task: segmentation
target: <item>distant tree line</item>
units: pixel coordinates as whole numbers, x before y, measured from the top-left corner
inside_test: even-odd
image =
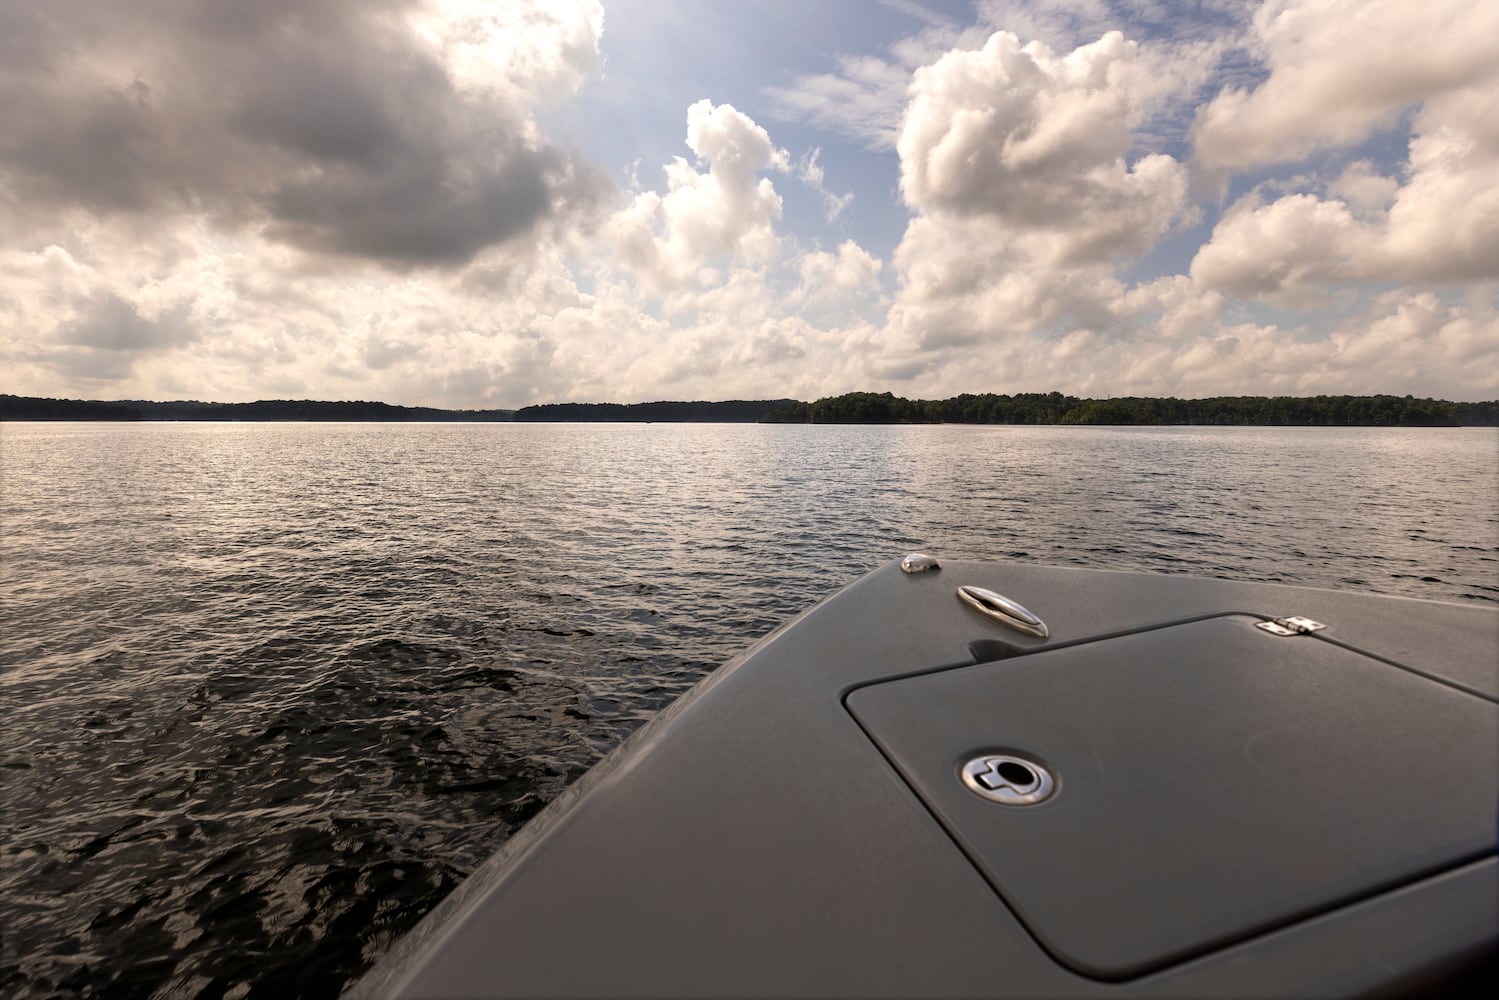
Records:
[[[528,406],[516,411],[514,419],[520,421],[654,422],[757,422],[767,419],[770,414],[790,407],[807,405],[791,399],[770,400],[734,400],[717,402],[699,401],[685,402],[665,401],[631,404],[603,403],[559,403]]]
[[[88,420],[219,421],[510,421],[514,410],[450,410],[422,407],[407,407],[378,402],[352,401],[269,400],[233,404],[193,401],[154,402],[143,400],[127,400],[114,402],[28,397],[0,394],[0,420]]]
[[[341,402],[272,400],[244,403],[65,400],[0,394],[0,420],[313,421],[510,421],[865,423],[1072,424],[1119,425],[1482,426],[1499,426],[1499,401],[1457,402],[1393,395],[1290,397],[1239,396],[1186,399],[1150,397],[1080,398],[1059,393],[965,394],[942,400],[911,400],[888,393],[854,392],[806,403],[790,399],[638,403],[560,403],[525,407],[519,410],[450,410],[360,401]]]
[[[980,424],[1371,426],[1499,426],[1499,401],[1455,402],[1408,396],[1222,397],[1187,399],[1149,397],[1079,398],[1058,393],[966,394],[942,400],[911,400],[885,393],[855,392],[781,407],[765,415],[765,422],[802,423],[957,423]]]
[[[45,420],[130,421],[144,419],[140,410],[122,403],[85,400],[23,397],[0,393],[0,420]]]

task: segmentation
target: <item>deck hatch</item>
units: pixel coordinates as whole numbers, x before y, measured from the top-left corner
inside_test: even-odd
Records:
[[[850,693],[846,705],[985,877],[1051,955],[1074,970],[1106,981],[1131,978],[1494,853],[1494,801],[1499,797],[1499,719],[1491,703],[1329,642],[1285,642],[1255,628],[1254,616],[1226,616],[873,685]],[[1020,809],[985,800],[964,785],[964,766],[987,752],[1046,762],[1058,785],[1045,800]]]

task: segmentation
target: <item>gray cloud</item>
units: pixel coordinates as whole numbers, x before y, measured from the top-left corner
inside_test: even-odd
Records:
[[[142,317],[136,305],[111,293],[102,293],[82,303],[72,318],[58,326],[53,338],[55,346],[44,351],[45,363],[65,376],[89,379],[116,380],[132,375],[137,359],[197,341],[200,333],[188,322],[187,306],[177,306],[154,318]]]
[[[153,320],[142,317],[135,305],[115,295],[106,293],[98,296],[86,304],[75,317],[59,326],[56,337],[60,344],[117,352],[136,353],[161,350],[196,340],[197,335],[186,321],[185,308],[170,310]]]
[[[525,233],[565,203],[567,188],[577,185],[587,195],[590,178],[579,176],[556,150],[534,150],[519,144],[509,149],[488,151],[488,157],[415,153],[388,166],[362,164],[334,167],[314,176],[280,184],[266,200],[273,220],[267,229],[268,235],[313,251],[417,264],[464,263],[484,247]]]
[[[528,236],[550,220],[598,207],[609,189],[602,175],[571,153],[539,138],[523,87],[465,87],[405,19],[413,0],[145,0],[127,5],[111,0],[81,0],[46,8],[19,0],[0,1],[0,190],[35,223],[67,208],[144,217],[191,213],[225,224],[249,226],[312,253],[371,258],[393,266],[462,264],[487,247]]]

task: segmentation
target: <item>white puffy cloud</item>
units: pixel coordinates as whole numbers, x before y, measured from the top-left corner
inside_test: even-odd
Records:
[[[1041,389],[1051,354],[1088,356],[1090,343],[1116,324],[1114,265],[1149,248],[1181,213],[1186,193],[1186,171],[1171,157],[1150,153],[1130,164],[1131,130],[1147,112],[1154,84],[1139,47],[1115,32],[1060,56],[1038,41],[1023,45],[1013,34],[997,31],[980,49],[952,51],[916,74],[900,140],[902,194],[916,211],[893,258],[901,283],[882,342],[888,370],[935,386],[954,375],[954,359],[965,358],[959,379],[966,390],[1022,381]]]
[[[774,146],[765,130],[729,104],[717,105],[706,99],[694,103],[687,112],[687,142],[703,171],[679,157],[666,167],[667,192],[642,191],[610,221],[610,229],[626,264],[654,288],[680,288],[690,285],[715,258],[728,257],[753,262],[768,261],[775,249],[774,222],[781,217],[782,202],[769,178],[758,176],[767,169],[789,170],[789,155]]]
[[[907,380],[913,393],[946,396],[958,391],[1045,391],[1058,387],[1082,396],[1171,395],[1191,397],[1246,394],[1285,395],[1404,393],[1461,399],[1487,399],[1499,392],[1499,370],[1493,363],[1499,338],[1499,320],[1493,300],[1477,294],[1452,304],[1429,292],[1391,292],[1345,317],[1329,331],[1247,320],[1234,314],[1222,296],[1198,289],[1184,276],[1171,276],[1127,290],[1119,286],[1101,288],[1095,301],[1113,317],[1099,325],[1080,324],[1052,334],[998,330],[981,350],[886,350],[875,366],[889,377]]]
[[[496,92],[508,100],[524,103],[553,102],[576,91],[600,65],[599,42],[603,29],[604,9],[597,0],[563,3],[474,4],[468,0],[423,0],[406,17],[415,32],[436,49],[460,89]]]
[[[324,398],[378,398],[438,405],[505,405],[513,396],[506,391],[532,392],[515,371],[524,364],[534,364],[541,389],[552,385],[534,323],[581,301],[557,248],[532,248],[532,258],[519,265],[501,260],[497,251],[480,258],[483,265],[509,263],[511,281],[500,300],[519,309],[495,309],[496,299],[470,280],[481,264],[462,277],[416,272],[395,275],[375,265],[309,272],[297,251],[252,235],[231,241],[205,227],[183,227],[137,247],[107,227],[92,227],[38,251],[0,249],[0,329],[0,363],[7,369],[9,391],[95,396],[149,398],[190,396],[234,401],[276,395]],[[491,381],[478,388],[455,383],[458,373],[483,368]]]
[[[1388,209],[1400,187],[1399,182],[1396,178],[1379,173],[1369,160],[1360,160],[1348,165],[1343,171],[1328,187],[1328,192],[1348,206],[1349,210],[1360,216],[1381,214]]]
[[[1450,303],[1430,292],[1394,291],[1380,296],[1338,321],[1329,332],[1298,327],[1246,324],[1223,328],[1236,342],[1189,382],[1195,392],[1287,394],[1291,395],[1392,393],[1460,399],[1492,398],[1499,389],[1499,372],[1492,363],[1499,340],[1499,320],[1492,300],[1478,294]]]
[[[1342,201],[1327,201],[1305,194],[1284,197],[1267,206],[1243,205],[1217,223],[1211,241],[1199,250],[1191,265],[1192,276],[1201,286],[1222,290],[1242,298],[1259,298],[1285,305],[1319,305],[1330,285],[1352,281],[1360,276],[1355,259],[1364,248],[1363,227]]]
[[[954,51],[915,73],[910,103],[899,141],[902,192],[909,204],[922,212],[990,216],[1007,231],[1049,234],[1054,260],[1065,263],[1144,251],[1164,232],[1181,207],[1186,190],[1185,170],[1174,159],[1157,153],[1126,163],[1132,140],[1130,125],[1140,119],[1151,79],[1135,45],[1116,31],[1060,57],[1038,41],[1023,46],[1015,35],[997,31],[979,51]]]
[[[1201,346],[1197,342],[1201,335],[1216,329],[1222,317],[1225,305],[1224,297],[1215,291],[1204,292],[1195,287],[1187,276],[1171,275],[1125,290],[1120,286],[1109,289],[1107,307],[1120,327],[1127,330],[1149,329],[1157,339],[1169,344]]]
[[[1007,239],[991,219],[920,215],[911,222],[893,260],[902,283],[890,315],[890,332],[901,340],[923,350],[938,350],[982,344],[984,353],[1006,338],[1023,336],[1057,323],[1074,311],[1092,307],[1098,282],[1110,277],[1106,267],[1055,267],[1029,253],[1022,240]]]
[[[1405,182],[1377,174],[1363,161],[1351,165],[1327,187],[1333,199],[1305,193],[1286,196],[1261,206],[1256,193],[1245,197],[1220,219],[1209,242],[1198,251],[1190,272],[1203,286],[1220,288],[1242,298],[1261,299],[1283,305],[1317,305],[1333,287],[1372,282],[1460,284],[1499,278],[1499,124],[1499,91],[1471,87],[1427,101],[1414,119]]]
[[[1058,50],[1069,50],[1118,28],[1123,20],[1148,25],[1153,41],[1148,50],[1150,72],[1142,77],[1141,97],[1149,96],[1150,114],[1173,118],[1201,87],[1219,61],[1232,20],[1219,7],[1235,8],[1239,0],[1210,0],[1195,5],[1192,18],[1181,18],[1172,7],[1150,3],[1117,5],[1099,0],[975,0],[973,23],[961,22],[917,3],[890,3],[884,5],[909,14],[918,26],[880,52],[839,53],[833,71],[798,75],[791,86],[770,86],[766,90],[778,115],[807,122],[873,149],[893,148],[901,133],[913,73],[952,52],[978,49],[999,29]],[[1174,135],[1185,126],[1174,124],[1163,130]],[[1152,131],[1162,122],[1146,123]]]
[[[811,298],[831,296],[867,288],[875,281],[883,266],[882,262],[876,259],[852,240],[846,240],[840,244],[836,253],[813,251],[802,256],[799,266],[802,294]]]
[[[650,318],[647,293],[630,281],[612,280],[588,301],[556,317],[548,326],[559,346],[552,364],[562,383],[532,400],[637,400],[705,397],[704,385],[712,385],[711,398],[771,398],[788,395],[811,399],[858,383],[851,371],[860,359],[848,349],[849,337],[868,336],[867,324],[821,327],[810,321],[791,298],[780,293],[758,268],[731,267],[706,288],[668,294],[661,304],[659,318]]]
[[[1431,292],[1394,292],[1382,296],[1371,313],[1335,332],[1332,341],[1340,363],[1358,370],[1378,373],[1369,380],[1379,383],[1398,384],[1426,367],[1455,368],[1484,359],[1499,341],[1499,327],[1492,304],[1478,300],[1463,304],[1447,304]],[[1479,373],[1479,378],[1467,377],[1462,381],[1492,389],[1495,383],[1492,373]]]
[[[981,49],[951,52],[916,74],[900,142],[903,195],[917,211],[893,259],[901,284],[870,369],[922,392],[1048,389],[1103,395],[1410,391],[1417,380],[1434,393],[1458,385],[1469,398],[1499,389],[1499,354],[1493,289],[1470,283],[1499,277],[1498,90],[1434,79],[1412,121],[1409,164],[1399,172],[1363,160],[1345,165],[1330,183],[1313,171],[1256,188],[1223,213],[1186,274],[1170,274],[1132,284],[1120,277],[1119,262],[1137,258],[1190,214],[1183,165],[1137,145],[1160,92],[1151,54],[1115,33],[1065,54],[998,32]],[[1293,312],[1292,318],[1264,323],[1241,302],[1261,301]],[[1462,301],[1419,287],[1428,282],[1471,290]],[[1394,283],[1406,290],[1379,294]]]
[[[688,109],[687,141],[699,168],[678,159],[667,166],[664,190],[627,196],[596,232],[580,230],[521,248],[504,244],[481,250],[461,271],[392,271],[374,262],[340,261],[310,268],[302,252],[264,233],[227,234],[201,220],[151,228],[151,239],[137,243],[128,229],[89,220],[55,227],[57,242],[36,248],[0,246],[0,357],[10,375],[6,391],[134,398],[380,398],[411,404],[476,407],[571,399],[640,400],[666,397],[820,395],[856,384],[846,337],[869,336],[868,324],[842,311],[877,298],[881,263],[848,239],[834,251],[803,254],[775,231],[781,202],[765,173],[792,169],[763,128],[731,107],[703,101]],[[645,262],[622,260],[616,241],[622,234],[642,240]],[[824,303],[822,326],[798,314],[809,303]]]
[[[1195,127],[1195,159],[1204,170],[1222,172],[1263,164],[1297,160],[1320,148],[1357,143],[1374,129],[1391,124],[1399,114],[1419,102],[1478,85],[1499,85],[1499,5],[1481,0],[1265,0],[1252,19],[1252,50],[1270,71],[1258,87],[1229,87],[1199,111]]]
[[[1472,87],[1426,102],[1416,119],[1409,151],[1409,179],[1396,194],[1389,213],[1381,250],[1387,258],[1386,273],[1397,280],[1452,282],[1499,279],[1499,76],[1497,72],[1492,87]]]

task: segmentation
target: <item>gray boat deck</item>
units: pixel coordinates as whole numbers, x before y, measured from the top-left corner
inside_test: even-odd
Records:
[[[945,562],[941,571],[905,575],[894,561],[844,589],[711,676],[566,792],[467,881],[356,986],[366,996],[1195,996],[1334,994],[1421,989],[1491,954],[1499,934],[1499,862],[1495,856],[1499,759],[1499,612],[1481,608],[1262,584],[1006,564]],[[1036,806],[1000,806],[972,795],[957,779],[965,755],[1014,750],[1056,772],[1057,791]],[[988,588],[1021,602],[1051,627],[1045,640],[1002,627],[955,599],[960,583]],[[1254,622],[1301,614],[1327,626],[1315,634],[1273,637]]]

